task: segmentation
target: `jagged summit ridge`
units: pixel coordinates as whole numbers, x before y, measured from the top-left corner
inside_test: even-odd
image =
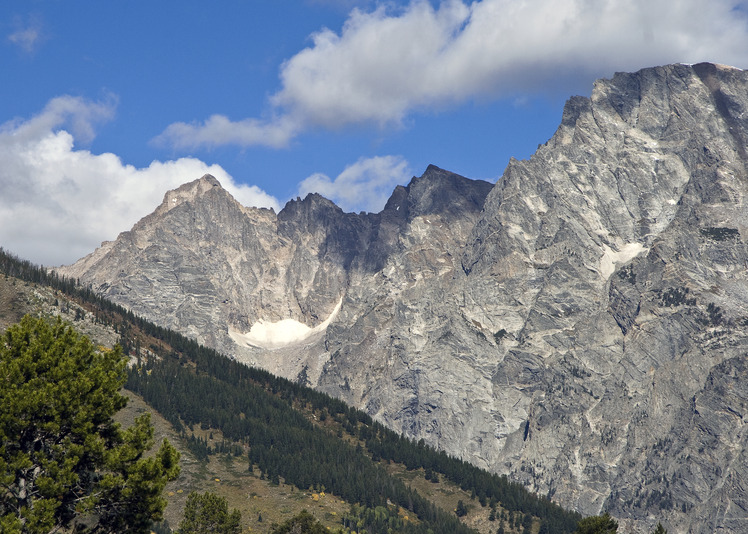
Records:
[[[223,188],[218,180],[210,174],[206,174],[200,178],[182,185],[175,189],[167,191],[162,202],[155,211],[153,215],[162,216],[166,212],[180,206],[185,203],[198,201],[202,197],[215,189],[224,194],[229,194]]]
[[[397,189],[379,214],[349,214],[317,195],[291,202],[279,213],[244,209],[215,187],[121,236],[96,261],[77,263],[80,278],[119,303],[246,361],[317,387],[362,408],[392,428],[522,482],[538,492],[587,514],[608,510],[633,532],[649,532],[659,519],[672,532],[745,532],[748,495],[740,481],[748,479],[745,415],[748,404],[748,383],[745,379],[748,313],[748,222],[745,141],[748,137],[748,74],[741,70],[703,64],[654,67],[596,82],[590,98],[574,97],[566,104],[559,130],[527,161],[512,160],[496,185],[471,180],[435,167]],[[288,346],[235,343],[228,330],[245,335],[258,325],[276,325],[290,319],[310,329]]]
[[[400,186],[396,189],[385,207],[385,211],[402,207],[406,217],[412,218],[422,215],[436,214],[453,215],[468,211],[477,213],[481,210],[486,197],[494,184],[480,180],[472,180],[451,172],[439,168],[430,164],[421,177],[416,177],[405,187]],[[397,198],[401,198],[405,203],[398,203]],[[398,189],[403,189],[405,194],[399,193]]]
[[[193,201],[200,196],[216,187],[221,188],[220,182],[213,176],[209,174],[205,174],[200,178],[191,182],[186,183],[179,187],[166,193],[162,204],[169,206],[178,202]]]

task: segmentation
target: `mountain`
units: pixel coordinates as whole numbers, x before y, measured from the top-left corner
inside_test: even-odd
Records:
[[[161,206],[126,232],[60,273],[78,278],[101,294],[163,326],[173,328],[236,358],[324,391],[362,409],[391,428],[512,479],[588,516],[607,509],[628,530],[647,533],[658,521],[674,532],[745,532],[748,528],[748,442],[746,438],[748,318],[748,155],[748,72],[707,63],[650,68],[596,82],[590,98],[574,97],[567,102],[558,131],[527,161],[512,160],[496,185],[468,179],[433,166],[406,187],[398,187],[379,214],[348,214],[317,194],[290,202],[279,212],[240,206],[210,175],[167,193]]]

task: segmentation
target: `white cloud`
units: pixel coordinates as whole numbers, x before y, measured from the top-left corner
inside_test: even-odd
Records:
[[[119,157],[111,153],[97,154],[74,148],[75,138],[93,139],[95,123],[111,118],[114,113],[115,99],[97,103],[67,96],[52,99],[40,114],[27,120],[16,120],[0,125],[0,190],[0,246],[26,259],[46,265],[57,265],[70,263],[91,252],[104,240],[111,240],[153,210],[161,201],[166,191],[208,173],[212,174],[243,204],[278,208],[278,201],[258,188],[237,184],[219,165],[209,165],[194,158],[183,158],[175,161],[155,162],[145,168],[136,168],[122,163]]]
[[[30,54],[33,53],[43,40],[42,27],[40,21],[31,16],[27,24],[23,24],[19,18],[16,21],[17,30],[7,36],[8,41],[19,47],[25,52]]]
[[[277,148],[287,145],[288,141],[298,133],[299,125],[287,115],[274,120],[264,121],[253,119],[247,119],[235,122],[222,115],[214,115],[202,123],[189,123],[180,122],[169,125],[165,131],[153,140],[156,145],[169,145],[179,148],[194,148],[198,146],[205,146],[210,147],[230,144],[242,146],[249,146],[256,145]]]
[[[23,30],[19,30],[9,35],[8,40],[17,45],[25,51],[29,53],[33,52],[35,45],[38,41],[40,36],[39,30],[35,28],[28,28]]]
[[[340,33],[325,28],[311,36],[312,44],[281,65],[281,89],[269,99],[274,117],[266,121],[251,119],[235,122],[218,115],[201,124],[172,124],[161,138],[178,146],[213,145],[222,144],[282,146],[303,130],[316,127],[337,128],[359,123],[398,124],[414,110],[445,107],[474,98],[505,98],[524,92],[541,92],[591,86],[591,79],[618,71],[669,63],[710,61],[748,67],[748,19],[745,1],[725,0],[523,0],[442,1],[437,7],[424,0],[415,0],[403,8],[381,6],[371,12],[353,9]]]
[[[48,102],[42,112],[28,120],[17,119],[0,125],[0,134],[8,134],[13,136],[17,144],[31,142],[42,137],[63,125],[70,129],[73,135],[83,142],[88,143],[94,139],[96,125],[112,119],[116,111],[117,99],[114,95],[108,95],[104,101],[98,102],[92,102],[76,97],[67,95],[54,98]]]
[[[212,165],[209,167],[221,169],[224,179],[219,178],[211,171],[207,172],[218,178],[223,188],[227,190],[241,205],[252,207],[258,207],[273,208],[277,213],[282,207],[277,198],[267,193],[259,187],[255,185],[240,184],[233,181],[233,178],[217,165]],[[176,162],[185,160],[183,158]],[[203,176],[205,173],[196,176]]]
[[[318,173],[311,175],[299,184],[299,195],[303,197],[309,193],[316,192],[338,204],[343,210],[349,212],[357,211],[380,212],[396,185],[407,183],[412,176],[406,160],[399,156],[381,156],[370,158],[363,158],[348,166],[333,180],[324,174]]]
[[[273,104],[302,119],[305,123],[333,128],[359,122],[391,123],[400,121],[408,110],[433,99],[439,88],[443,67],[439,64],[461,26],[468,18],[471,10],[460,2],[447,2],[436,11],[428,2],[416,2],[403,12],[392,17],[383,5],[372,12],[352,11],[340,35],[327,29],[313,35],[313,46],[301,51],[283,65],[281,73],[283,89],[272,98]],[[461,86],[457,80],[451,80],[450,85]]]

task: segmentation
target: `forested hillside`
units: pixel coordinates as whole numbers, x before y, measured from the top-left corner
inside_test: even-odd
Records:
[[[159,328],[70,281],[0,250],[0,273],[53,289],[75,300],[96,317],[96,322],[113,327],[120,334],[120,344],[133,363],[128,372],[127,388],[140,396],[171,423],[196,457],[204,459],[218,453],[246,458],[248,468],[257,468],[270,483],[284,482],[301,489],[322,488],[352,504],[349,514],[340,519],[340,529],[370,532],[456,533],[472,531],[458,518],[466,512],[465,504],[453,511],[444,510],[393,475],[391,467],[398,464],[410,471],[423,470],[428,481],[450,481],[471,494],[477,505],[491,510],[491,517],[513,517],[509,527],[524,532],[572,532],[581,518],[501,477],[493,475],[429,447],[406,439],[373,421],[367,414],[349,407],[337,399],[232,360],[170,330]],[[212,445],[192,429],[214,430],[222,435],[222,442]],[[409,520],[399,510],[407,510],[418,518]]]

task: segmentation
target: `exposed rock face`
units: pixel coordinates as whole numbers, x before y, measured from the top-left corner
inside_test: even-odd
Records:
[[[165,326],[175,328],[250,363],[307,383],[361,407],[393,428],[512,478],[588,515],[608,509],[629,531],[646,532],[659,520],[673,532],[748,532],[748,362],[748,206],[748,72],[712,64],[657,67],[596,82],[591,98],[574,97],[567,103],[559,130],[529,161],[512,161],[495,187],[431,167],[406,188],[398,187],[381,214],[347,214],[317,194],[290,203],[279,213],[240,206],[209,176],[167,194],[163,204],[131,230],[62,272],[79,277],[112,299]]]

